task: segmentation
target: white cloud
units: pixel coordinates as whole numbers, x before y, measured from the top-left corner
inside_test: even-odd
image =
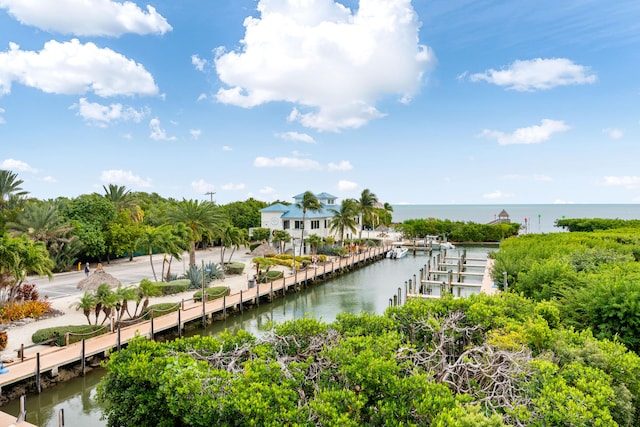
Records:
[[[0,52],[0,95],[10,93],[12,82],[16,81],[27,86],[39,89],[47,93],[64,94],[81,94],[92,92],[101,97],[121,95],[155,95],[159,92],[152,76],[143,66],[108,48],[100,48],[92,43],[81,44],[76,38],[68,42],[60,42],[53,40],[46,43],[41,51],[23,51],[16,43],[10,43],[8,51]]]
[[[570,126],[566,125],[563,121],[543,119],[540,125],[536,125],[528,127],[516,129],[513,133],[510,134],[500,131],[484,129],[480,136],[492,139],[496,139],[500,145],[521,144],[536,144],[548,140],[553,134],[569,130]]]
[[[5,113],[5,109],[4,109],[0,107],[0,124],[2,124],[6,123],[5,118],[4,120],[3,114]]]
[[[151,119],[149,124],[150,132],[150,138],[158,141],[160,140],[171,141],[176,140],[176,136],[168,136],[165,129],[161,127],[160,119],[156,118]]]
[[[375,103],[382,97],[395,94],[405,102],[419,90],[424,72],[436,61],[429,47],[419,44],[419,19],[409,0],[362,0],[355,12],[332,0],[280,1],[260,0],[258,4],[259,17],[246,17],[244,24],[246,30],[240,51],[225,52],[222,47],[215,50],[215,64],[219,78],[226,86],[217,92],[218,101],[243,107],[251,107],[274,101],[290,102],[298,106],[288,118],[308,127],[324,131],[338,131],[344,128],[356,128],[385,115],[377,110]]]
[[[192,129],[189,131],[192,138],[196,140],[199,139],[202,133],[201,129]]]
[[[636,189],[640,189],[640,176],[605,176],[603,179],[603,185],[610,186],[621,186],[625,188],[634,190]]]
[[[245,184],[242,183],[238,184],[228,183],[221,186],[222,191],[223,190],[232,191],[242,190],[246,188]]]
[[[275,194],[276,190],[273,188],[269,186],[268,186],[260,189],[259,192],[260,194],[269,195]]]
[[[87,121],[95,125],[101,127],[105,127],[113,122],[120,121],[131,121],[138,123],[149,113],[148,109],[143,109],[139,111],[131,107],[124,107],[121,103],[116,103],[108,105],[104,105],[97,103],[88,102],[85,98],[80,98],[79,102],[70,108],[79,110],[77,114]]]
[[[9,158],[10,159],[6,159],[0,163],[0,168],[7,170],[24,172],[28,172],[37,173],[37,169],[33,168],[28,164],[22,161]]]
[[[352,164],[348,161],[344,160],[338,163],[334,163],[332,162],[328,164],[328,170],[331,171],[343,171],[352,170],[353,168]]]
[[[306,159],[282,157],[273,158],[261,157],[257,157],[254,161],[254,166],[262,168],[272,167],[287,168],[291,168],[303,170],[320,170],[321,168],[320,164],[314,160]]]
[[[192,188],[196,191],[202,193],[213,192],[215,188],[216,187],[212,184],[208,183],[202,179],[198,180],[200,181],[193,181],[191,184]]]
[[[610,138],[615,140],[620,139],[624,136],[624,132],[620,129],[614,128],[605,128],[607,129],[603,129],[603,133],[604,133]]]
[[[165,18],[158,14],[154,7],[147,5],[146,13],[131,1],[119,2],[108,0],[58,0],[54,1],[46,0],[0,0],[0,8],[6,9],[10,15],[23,24],[37,27],[43,30],[67,34],[73,34],[85,36],[118,36],[125,33],[146,34],[162,34],[173,29]]]
[[[129,185],[139,187],[151,187],[152,180],[149,178],[144,179],[134,174],[130,171],[118,170],[106,170],[101,172],[100,180],[105,183],[109,184],[124,185]]]
[[[291,132],[277,133],[275,135],[280,138],[284,140],[302,142],[312,144],[316,143],[313,137],[305,133],[293,132],[292,130]]]
[[[204,69],[207,64],[207,60],[202,59],[196,54],[195,54],[191,56],[191,61],[195,68],[199,71],[204,71]]]
[[[199,102],[207,99],[208,98],[207,94],[203,93],[202,93],[198,96],[197,101]]]
[[[513,197],[513,194],[503,192],[499,190],[490,193],[486,193],[482,195],[483,198],[493,200],[504,199]]]
[[[226,145],[222,147],[222,151],[224,151],[228,152],[233,150],[231,146]]]
[[[485,81],[499,86],[503,86],[510,90],[521,91],[547,90],[559,86],[596,83],[597,75],[592,73],[588,67],[576,64],[565,58],[553,58],[549,59],[537,58],[530,60],[516,60],[507,68],[500,70],[491,69],[481,73],[472,74],[469,78],[472,82]]]
[[[50,183],[56,183],[58,182],[54,177],[50,176],[45,176],[43,179],[43,181]]]
[[[358,184],[354,182],[346,180],[340,180],[338,183],[338,190],[341,192],[346,192],[355,190],[358,188]]]

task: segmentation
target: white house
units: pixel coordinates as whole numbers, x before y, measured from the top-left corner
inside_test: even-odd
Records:
[[[295,247],[300,248],[303,217],[303,213],[302,208],[297,206],[303,199],[304,194],[300,194],[293,197],[295,201],[290,205],[286,205],[279,203],[274,204],[260,210],[261,216],[261,227],[273,230],[283,230],[289,233],[294,241]],[[331,219],[335,214],[331,210],[340,211],[341,205],[336,203],[337,197],[324,192],[315,195],[322,207],[319,211],[313,211],[307,210],[304,220],[304,239],[313,234],[323,238],[332,236],[339,239],[335,232],[331,232],[329,224]],[[345,238],[353,238],[357,236],[360,229],[359,218],[356,217],[356,233],[345,235]]]

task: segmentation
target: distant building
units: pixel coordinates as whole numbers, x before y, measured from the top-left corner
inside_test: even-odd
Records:
[[[487,224],[492,225],[493,225],[501,223],[511,223],[510,218],[508,213],[504,209],[498,214],[497,218],[495,218]]]
[[[294,241],[296,248],[300,248],[303,216],[302,208],[297,206],[303,199],[304,193],[293,196],[294,202],[290,205],[286,205],[279,203],[274,204],[260,210],[261,216],[261,227],[273,230],[283,230],[288,232]],[[304,220],[304,239],[313,234],[315,234],[322,238],[333,236],[337,241],[341,237],[331,232],[329,224],[331,219],[334,215],[331,210],[340,211],[341,205],[336,203],[337,197],[327,193],[323,192],[315,195],[322,207],[319,211],[313,211],[307,210]],[[359,217],[355,217],[357,232],[353,234],[346,234],[344,238],[354,238],[360,230]]]

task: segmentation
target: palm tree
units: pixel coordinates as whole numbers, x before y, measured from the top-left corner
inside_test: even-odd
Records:
[[[0,236],[0,303],[4,302],[13,303],[18,290],[29,274],[52,277],[51,269],[53,268],[53,263],[49,257],[45,245],[41,242],[34,242],[30,240],[25,236],[18,238],[12,238],[6,233]]]
[[[91,320],[90,316],[92,312],[95,307],[96,303],[94,294],[93,294],[88,291],[86,291],[82,297],[75,303],[71,306],[77,311],[82,310],[84,314],[88,321],[89,325],[91,325]]]
[[[362,233],[364,226],[365,220],[372,220],[371,215],[372,217],[373,212],[378,201],[377,196],[368,189],[364,189],[361,194],[360,199],[357,200],[358,208],[360,215],[360,226],[359,239],[362,240]]]
[[[350,231],[355,234],[357,227],[357,223],[355,218],[358,214],[358,205],[356,201],[352,199],[345,199],[339,209],[340,210],[330,209],[333,215],[329,222],[329,230],[334,233],[337,233],[340,237],[340,241],[343,242],[345,231]]]
[[[316,256],[318,246],[320,246],[323,242],[322,238],[319,235],[315,234],[311,234],[306,240],[307,243],[311,246],[312,254]]]
[[[18,179],[17,174],[7,170],[0,170],[0,211],[4,211],[12,200],[25,196],[29,193],[20,187],[24,180]]]
[[[133,317],[137,316],[145,311],[149,304],[149,298],[155,296],[161,295],[161,291],[154,283],[147,279],[142,279],[138,286],[135,290],[136,293],[135,298],[136,304]],[[138,311],[141,302],[143,303],[139,314]]]
[[[177,202],[171,207],[167,213],[167,217],[168,221],[175,224],[182,223],[188,227],[189,231],[189,267],[195,266],[195,254],[196,242],[201,241],[205,233],[211,236],[215,235],[217,230],[224,224],[225,219],[220,210],[214,204],[207,202],[201,203],[196,200],[184,200]]]
[[[55,271],[62,271],[70,267],[75,260],[82,246],[76,235],[72,234],[74,228],[60,217],[57,202],[30,202],[26,204],[23,211],[17,215],[16,222],[7,222],[7,228],[13,236],[25,235],[32,240],[44,243],[51,259],[57,264],[53,267]]]
[[[151,226],[146,226],[143,230],[140,237],[136,240],[135,245],[136,248],[140,249],[149,254],[150,263],[155,282],[158,281],[153,262],[153,255],[154,251],[164,251],[167,241],[169,241],[170,230],[168,226],[155,227]]]
[[[304,254],[302,250],[304,245],[304,234],[306,215],[307,211],[316,212],[320,211],[322,209],[322,205],[319,201],[317,197],[310,191],[306,191],[303,195],[301,202],[296,203],[296,207],[302,209],[303,215],[301,231],[301,236],[300,255]]]
[[[220,231],[221,246],[221,250],[220,265],[224,267],[224,256],[226,248],[233,248],[230,256],[228,262],[231,262],[231,258],[236,249],[238,249],[243,245],[247,243],[247,239],[244,230],[234,226],[230,223],[227,223]]]

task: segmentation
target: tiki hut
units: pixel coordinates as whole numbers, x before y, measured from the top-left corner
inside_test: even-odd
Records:
[[[86,290],[93,290],[98,288],[101,284],[105,283],[110,286],[114,287],[120,284],[120,281],[113,276],[106,272],[102,269],[98,269],[91,274],[80,281],[77,286],[77,289]]]
[[[267,243],[263,243],[255,248],[251,251],[251,255],[255,257],[263,257],[266,255],[273,255],[277,254],[277,253],[276,249]]]

